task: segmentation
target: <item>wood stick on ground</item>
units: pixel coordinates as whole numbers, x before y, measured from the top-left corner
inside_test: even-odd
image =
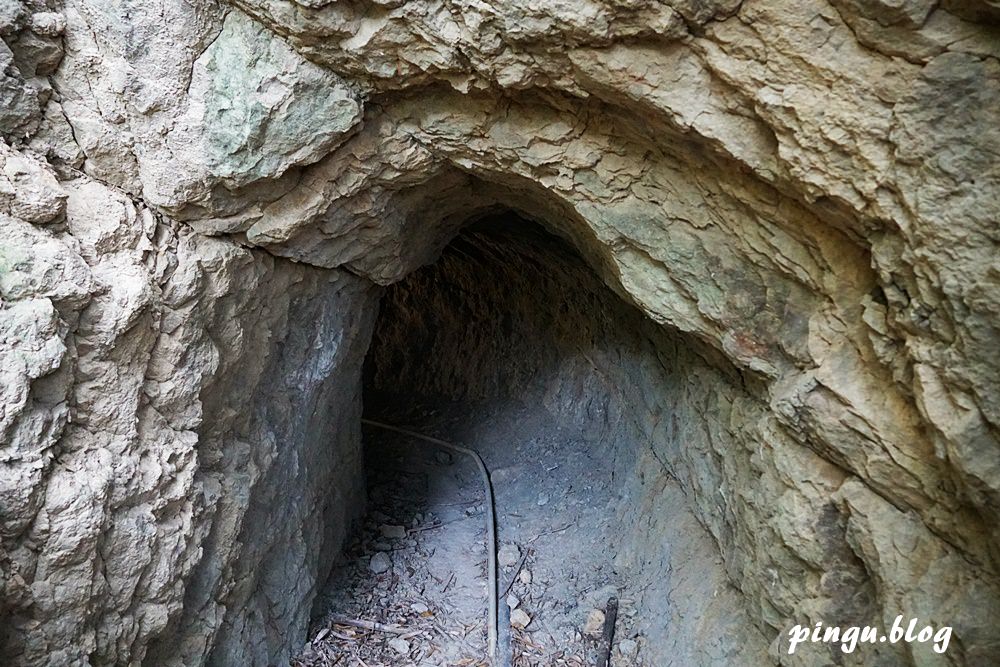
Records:
[[[471,517],[464,516],[457,519],[420,526],[407,529],[410,534],[436,529],[445,526],[467,520]]]
[[[337,614],[333,614],[329,617],[334,624],[374,631],[400,635],[405,634],[411,631],[406,629],[383,624],[377,622],[360,619],[355,619]]]
[[[557,528],[541,532],[528,540],[527,543],[533,543],[541,537],[565,531],[566,530],[576,524],[579,517],[578,515],[571,521]]]
[[[504,600],[501,599],[498,617],[498,640],[496,664],[500,667],[511,667],[513,663],[513,648],[512,635],[510,621],[510,614],[511,610]],[[506,595],[506,592],[500,596]]]
[[[618,609],[618,599],[615,597],[610,597],[607,603],[601,641],[596,667],[610,667],[610,658],[614,637],[614,633]]]

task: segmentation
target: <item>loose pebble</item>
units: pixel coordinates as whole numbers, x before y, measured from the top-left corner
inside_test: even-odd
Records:
[[[510,618],[511,626],[518,629],[525,629],[531,622],[531,617],[521,609],[515,609],[511,614]]]
[[[518,563],[521,553],[517,545],[508,543],[501,546],[498,553],[498,563],[503,567],[513,567]]]
[[[406,640],[397,637],[392,639],[388,642],[390,647],[395,651],[401,655],[407,655],[410,650],[410,645]]]
[[[389,555],[384,552],[378,552],[370,559],[369,568],[374,574],[382,574],[388,571],[393,566]]]
[[[638,643],[632,639],[621,640],[618,646],[619,653],[624,657],[635,657],[638,652]]]
[[[583,630],[585,635],[596,637],[602,635],[603,627],[605,620],[605,613],[597,609],[589,611]]]
[[[390,539],[404,539],[407,535],[407,531],[404,526],[398,525],[383,524],[380,528],[380,532],[383,537]]]

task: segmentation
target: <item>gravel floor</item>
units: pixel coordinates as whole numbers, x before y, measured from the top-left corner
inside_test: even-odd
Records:
[[[370,511],[322,593],[309,641],[292,663],[298,667],[402,665],[435,666],[485,666],[487,597],[484,491],[474,465],[465,457],[411,438],[365,428]],[[601,444],[556,424],[541,408],[522,405],[482,408],[451,406],[381,412],[378,418],[477,449],[489,466],[496,496],[500,549],[499,585],[511,607],[512,643],[515,666],[581,666],[594,664],[601,609],[611,595],[622,597],[616,636],[624,640],[616,649],[613,665],[642,665],[633,652],[637,645],[627,630],[634,612],[613,568],[612,485],[599,461]],[[382,624],[377,630],[344,623]]]

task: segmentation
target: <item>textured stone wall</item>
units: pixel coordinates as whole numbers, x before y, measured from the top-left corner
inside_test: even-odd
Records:
[[[150,664],[197,664],[210,657],[218,664],[264,664],[281,661],[295,645],[286,632],[303,633],[317,581],[323,579],[351,521],[362,508],[360,465],[360,365],[367,345],[374,304],[372,286],[356,277],[300,266],[221,240],[201,237],[135,203],[127,195],[83,177],[57,183],[44,166],[7,151],[4,172],[38,170],[33,192],[18,189],[16,203],[47,215],[44,226],[2,214],[2,273],[3,465],[0,469],[0,534],[2,538],[2,652],[5,664],[124,664],[145,659]]]
[[[868,609],[885,623],[899,613],[956,628],[947,657],[918,651],[885,659],[923,664],[990,664],[997,661],[1000,596],[999,317],[996,214],[1000,207],[1000,13],[990,0],[927,2],[751,0],[539,3],[389,2],[6,0],[0,3],[0,378],[0,610],[4,663],[51,664],[281,659],[300,635],[322,544],[335,545],[355,499],[357,382],[377,290],[432,259],[470,216],[501,207],[514,209],[570,239],[604,283],[684,344],[662,351],[677,374],[677,401],[721,419],[656,424],[659,454],[687,488],[686,501],[712,534],[751,615],[773,634],[786,623],[839,619],[846,609]],[[695,348],[718,360],[712,374],[685,363]]]

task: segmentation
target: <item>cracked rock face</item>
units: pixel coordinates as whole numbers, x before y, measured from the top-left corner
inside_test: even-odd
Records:
[[[649,447],[642,470],[676,480],[686,505],[709,534],[754,628],[786,664],[826,664],[822,645],[784,656],[779,640],[792,624],[890,624],[897,614],[954,627],[953,648],[943,657],[924,645],[838,656],[846,664],[993,664],[1000,660],[1000,356],[1000,236],[1000,13],[990,1],[787,0],[514,2],[212,0],[0,0],[0,660],[11,665],[281,664],[303,639],[313,597],[360,506],[360,375],[381,290],[434,259],[471,218],[511,210],[570,242],[595,274],[666,338],[657,354],[670,365],[672,397],[641,408],[672,410],[680,421],[637,419]],[[635,508],[636,528],[670,532],[669,501],[649,498]],[[638,535],[635,558],[660,547]]]

